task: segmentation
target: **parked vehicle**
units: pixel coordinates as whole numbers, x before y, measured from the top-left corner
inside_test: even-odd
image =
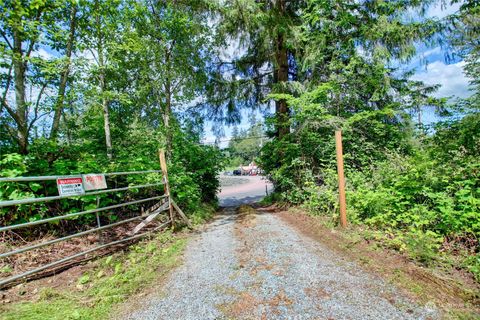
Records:
[[[238,176],[242,175],[242,174],[241,170],[234,170],[233,173],[233,175]]]

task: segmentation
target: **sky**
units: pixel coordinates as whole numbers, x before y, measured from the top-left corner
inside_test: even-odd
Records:
[[[469,86],[469,80],[465,75],[463,71],[465,64],[461,59],[451,60],[447,61],[446,56],[447,52],[439,46],[435,47],[428,47],[424,45],[419,45],[417,49],[417,56],[406,66],[406,69],[414,69],[415,73],[410,79],[422,81],[429,85],[440,84],[441,88],[433,95],[439,97],[458,97],[463,98],[467,97],[472,93],[468,90]],[[457,11],[461,4],[456,4],[443,7],[439,3],[436,7],[431,7],[427,13],[427,17],[435,17],[440,19]],[[233,57],[240,55],[241,51],[238,47],[238,42],[232,41],[232,45],[227,48],[224,53],[224,59],[229,60]],[[213,143],[216,139],[212,129],[213,123],[207,122],[205,126],[205,134],[204,143]],[[437,121],[438,117],[434,113],[432,108],[426,108],[422,117],[427,124]],[[242,110],[242,122],[236,126],[240,129],[245,129],[249,127],[249,116],[252,110]],[[47,59],[58,54],[49,48],[41,48],[33,54]],[[232,136],[233,126],[224,126],[224,135],[220,140],[228,140]],[[84,52],[80,55],[92,61],[91,54]],[[263,115],[256,111],[256,119],[262,119]],[[220,146],[224,147],[228,144],[224,142]]]
[[[407,69],[415,69],[415,73],[410,80],[415,80],[422,81],[429,85],[441,84],[441,88],[433,95],[436,97],[456,97],[465,98],[471,95],[469,89],[469,80],[465,75],[463,71],[464,61],[458,58],[455,60],[447,62],[446,53],[448,52],[439,46],[435,47],[427,47],[424,45],[417,46],[417,56],[407,65]],[[448,5],[444,8],[440,4],[430,8],[427,13],[427,17],[435,17],[440,19],[457,11],[461,4]],[[439,118],[434,114],[433,108],[426,108],[422,117],[426,124],[438,121]],[[204,143],[213,143],[216,138],[211,129],[212,124],[207,122]],[[248,118],[249,111],[244,110],[242,121],[237,127],[244,129],[249,127]],[[232,133],[232,127],[225,127],[225,136],[220,140],[229,139]],[[230,48],[226,51],[234,52],[234,48]],[[219,146],[224,147],[227,143],[223,143]]]
[[[466,98],[471,94],[468,89],[468,79],[463,72],[464,62],[457,57],[455,60],[447,62],[446,51],[439,46],[430,48],[423,45],[418,48],[417,58],[413,60],[409,67],[416,67],[416,74],[410,79],[422,81],[430,85],[437,84],[441,85],[440,89],[434,94],[437,97],[446,97],[455,95],[461,98]],[[440,19],[456,12],[460,8],[461,2],[444,8],[439,3],[437,6],[430,8],[426,15],[429,17],[435,17]],[[425,59],[426,64],[421,64],[421,59]]]

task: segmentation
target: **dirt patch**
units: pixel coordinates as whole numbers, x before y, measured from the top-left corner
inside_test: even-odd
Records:
[[[349,230],[342,231],[329,229],[322,222],[320,218],[310,216],[303,212],[280,211],[273,213],[303,234],[323,244],[351,260],[355,260],[366,269],[381,276],[402,289],[404,293],[411,297],[419,300],[423,303],[433,300],[439,308],[447,311],[480,313],[480,285],[473,280],[467,278],[462,274],[441,274],[440,271],[427,269],[417,265],[401,254],[385,249],[380,248],[370,241],[360,239],[352,240],[353,231]],[[270,208],[269,212],[275,212]]]
[[[19,284],[9,289],[0,292],[0,303],[5,304],[14,303],[22,301],[34,301],[39,299],[44,288],[55,289],[66,289],[70,291],[80,290],[76,286],[78,279],[83,273],[96,265],[94,262],[87,265],[79,265],[71,268],[64,272],[49,277],[26,283]]]
[[[264,303],[272,307],[289,306],[293,304],[293,300],[292,300],[289,298],[288,297],[283,289],[281,289],[274,297],[265,301],[267,303]]]
[[[256,218],[256,210],[251,207],[252,206],[243,205],[238,208],[238,212],[237,221],[240,224],[244,227],[253,227],[255,226]]]
[[[264,261],[259,261],[256,258],[257,262],[256,266],[252,268],[249,272],[250,275],[252,276],[256,276],[258,272],[263,271],[261,270],[270,271],[276,267],[272,264],[269,264]],[[280,275],[282,273],[276,272],[272,272],[272,274],[276,275]]]
[[[239,268],[245,268],[248,264],[250,268],[249,273],[251,276],[255,276],[259,272],[263,270],[267,271],[271,271],[276,268],[276,265],[268,263],[264,255],[254,254],[255,242],[256,240],[246,235],[245,228],[251,228],[255,227],[257,221],[256,217],[258,213],[253,207],[246,205],[241,205],[237,211],[238,213],[236,223],[234,229],[234,233],[243,245],[237,249],[237,255],[240,263]],[[273,235],[272,233],[261,233],[259,238],[265,238]],[[281,270],[277,270],[272,273],[275,275],[282,275],[283,271]]]
[[[60,242],[14,255],[4,258],[0,261],[0,279],[4,279],[57,261],[62,259],[96,247],[102,244],[111,242],[129,237],[131,231],[140,221],[134,221],[105,230]],[[26,281],[35,280],[59,274],[63,271],[67,270],[80,264],[84,264],[93,259],[114,253],[132,244],[136,240],[97,250],[26,277],[25,279],[16,281],[1,288],[3,295],[6,295],[4,291],[18,284],[27,285]],[[6,252],[25,247],[32,246],[56,239],[53,235],[49,235],[40,239],[28,242],[22,241],[4,242],[0,248],[0,252]],[[152,222],[143,229],[141,233],[150,231],[159,226],[163,221],[157,220]]]
[[[254,245],[251,239],[247,238],[245,233],[244,228],[250,228],[255,226],[256,219],[255,215],[256,211],[249,206],[244,205],[237,208],[237,218],[235,222],[234,230],[234,234],[240,241],[243,245],[237,249],[237,255],[239,259],[239,268],[244,268],[247,264],[252,258],[252,246]]]
[[[248,314],[251,318],[251,310],[255,310],[261,302],[261,301],[256,298],[247,292],[240,292],[238,296],[237,300],[233,303],[220,306],[220,310],[226,315],[232,318],[236,319],[241,318],[245,319],[245,318],[249,319]]]
[[[331,295],[326,291],[322,288],[316,287],[318,288],[305,288],[304,290],[305,294],[311,297],[317,298],[320,299],[326,299],[330,298]]]
[[[249,268],[248,272],[250,276],[255,277],[260,271],[269,271],[272,275],[281,277],[285,271],[280,269],[275,265],[270,263],[258,250],[255,246],[257,239],[248,236],[246,229],[255,227],[257,220],[257,215],[262,214],[251,206],[243,205],[238,208],[238,213],[234,231],[235,235],[242,245],[237,250],[237,255],[240,262],[240,268]],[[218,307],[228,318],[257,319],[259,315],[253,315],[251,312],[263,306],[264,311],[259,319],[269,319],[274,315],[281,315],[279,307],[290,307],[294,302],[288,297],[283,289],[280,289],[272,298],[259,298],[247,292],[235,292],[236,301]],[[250,285],[250,288],[256,287],[259,288],[263,282],[257,282]],[[268,237],[271,234],[262,234],[260,238]]]
[[[0,291],[0,304],[7,304],[25,301],[34,301],[38,300],[46,288],[64,291],[82,291],[85,286],[78,283],[78,279],[85,273],[95,268],[98,264],[98,258],[115,254],[122,254],[126,248],[141,239],[138,239],[98,250],[64,263],[45,270],[31,276],[26,280],[19,280]],[[1,262],[0,267],[9,271],[1,273],[1,278],[6,278],[11,275],[18,274],[95,247],[100,244],[114,241],[128,236],[130,232],[139,222],[127,223],[104,231],[100,234],[96,233],[87,235],[8,257]],[[28,242],[22,246],[33,245],[54,239],[53,235],[33,242]],[[148,231],[158,226],[161,222],[157,220],[141,231]],[[16,247],[11,244],[3,247],[3,253]]]
[[[278,316],[282,313],[279,310],[280,307],[289,307],[295,302],[286,295],[285,290],[280,290],[277,294],[271,298],[267,299],[260,299],[247,292],[236,292],[236,300],[232,303],[222,305],[218,307],[228,318],[239,319],[256,319],[259,317],[252,314],[252,310],[258,310],[258,308],[262,306],[267,307],[261,309],[268,309],[268,313],[264,310],[260,318],[261,319],[271,319],[272,314]]]

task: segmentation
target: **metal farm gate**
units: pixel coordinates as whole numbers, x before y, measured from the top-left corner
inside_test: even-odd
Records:
[[[95,174],[83,174],[64,176],[46,176],[24,177],[0,178],[0,183],[16,183],[29,182],[56,181],[60,195],[35,198],[30,198],[18,200],[0,201],[0,208],[29,205],[66,199],[78,199],[82,197],[95,195],[97,200],[97,207],[93,209],[58,215],[43,219],[13,225],[1,226],[0,233],[22,228],[30,228],[42,224],[50,223],[95,213],[97,225],[93,228],[58,238],[22,247],[6,252],[0,253],[0,259],[2,259],[71,239],[95,233],[135,221],[140,221],[125,237],[106,243],[100,242],[94,247],[37,267],[32,269],[0,280],[0,289],[19,281],[26,280],[39,272],[60,266],[72,260],[77,259],[104,248],[129,242],[149,235],[170,225],[173,227],[174,223],[175,213],[179,214],[182,220],[191,228],[190,222],[171,197],[164,151],[159,151],[161,170],[118,172]],[[162,194],[150,197],[128,201],[102,207],[99,207],[99,195],[103,194],[124,192],[134,189],[140,189],[157,187],[164,185]],[[108,224],[102,226],[100,217],[101,213],[133,205],[152,204],[149,208],[130,218]],[[131,185],[118,188],[107,188],[107,178],[122,176],[146,175],[148,174],[158,174],[157,182],[147,184]],[[151,230],[145,231],[145,227],[162,213],[167,211],[168,214],[160,224]]]

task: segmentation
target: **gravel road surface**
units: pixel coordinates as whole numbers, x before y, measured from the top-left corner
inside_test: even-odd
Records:
[[[183,265],[173,272],[163,287],[163,291],[148,298],[144,309],[133,312],[127,319],[328,319],[436,319],[440,316],[433,307],[420,306],[401,295],[399,291],[379,278],[364,271],[357,265],[342,258],[317,242],[298,233],[274,214],[260,212],[238,215],[235,208],[229,207],[202,232],[193,237],[186,251]]]
[[[272,192],[273,188],[272,184],[267,180],[260,176],[226,176],[222,175],[220,178],[221,184],[221,190],[218,194],[220,205],[224,207],[229,206],[237,206],[243,204],[251,203],[259,201],[265,196],[267,191]]]

